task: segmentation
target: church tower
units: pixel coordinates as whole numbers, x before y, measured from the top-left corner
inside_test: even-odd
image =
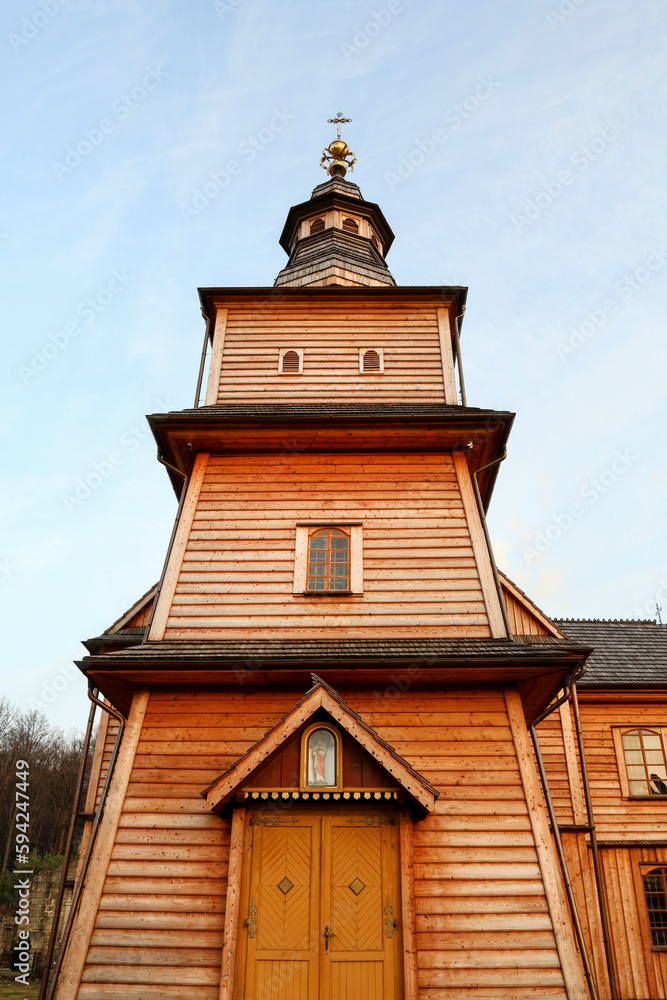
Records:
[[[336,138],[322,154],[328,178],[288,214],[280,242],[289,258],[272,287],[200,289],[211,349],[204,406],[149,417],[162,460],[181,502],[160,584],[104,634],[91,641],[79,667],[117,715],[100,729],[89,804],[106,797],[55,992],[56,1000],[220,1000],[491,1000],[584,1000],[588,996],[527,730],[585,658],[587,649],[567,639],[495,566],[484,519],[514,415],[467,405],[461,390],[459,335],[468,290],[458,286],[398,286],[385,261],[394,237],[382,211],[347,178],[355,159],[341,135]],[[123,732],[108,792],[102,787],[120,723]]]

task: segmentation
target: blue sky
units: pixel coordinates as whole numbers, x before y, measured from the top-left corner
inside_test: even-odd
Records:
[[[651,618],[656,594],[667,612],[665,320],[665,5],[651,0],[510,0],[351,2],[344,0],[200,0],[187,4],[97,0],[7,0],[0,13],[1,68],[5,104],[0,243],[3,323],[0,587],[3,621],[2,691],[23,706],[38,705],[58,724],[82,726],[86,715],[84,685],[68,666],[84,652],[78,641],[101,632],[158,578],[177,505],[143,415],[192,405],[203,332],[196,286],[270,284],[285,260],[277,241],[288,209],[324,179],[318,156],[335,133],[325,122],[341,108],[353,120],[344,133],[359,160],[352,178],[383,209],[397,237],[388,262],[399,284],[464,284],[470,289],[462,338],[469,403],[518,412],[491,507],[490,524],[500,564],[550,615],[574,617]]]

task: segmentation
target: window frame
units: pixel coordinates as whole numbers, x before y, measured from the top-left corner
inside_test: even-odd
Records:
[[[359,370],[360,374],[369,375],[378,375],[384,373],[384,348],[373,346],[359,347]],[[377,353],[379,357],[379,371],[369,371],[364,369],[364,357],[365,353],[372,350]]]
[[[363,522],[339,520],[329,521],[296,522],[293,594],[308,597],[340,598],[363,594]],[[349,590],[307,590],[309,539],[312,532],[321,529],[335,529],[344,531],[349,537]]]
[[[278,374],[288,376],[292,376],[303,373],[304,353],[304,348],[291,347],[279,348],[278,370]],[[299,368],[298,372],[288,371],[283,371],[283,359],[284,355],[293,352],[297,354],[299,358]]]
[[[646,887],[644,881],[645,876],[650,875],[657,870],[660,870],[665,888],[665,894],[667,897],[667,864],[662,862],[641,862],[639,868],[639,876],[643,892],[642,896],[644,908],[643,915],[645,919],[645,930],[649,930],[651,949],[654,952],[667,952],[667,945],[657,945],[653,943],[653,930],[663,930],[663,928],[655,928],[651,926],[650,912],[663,912],[659,910],[655,911],[649,910]],[[667,925],[664,929],[667,937]]]
[[[636,801],[658,801],[667,802],[667,794],[654,793],[645,794],[633,794],[630,789],[630,785],[627,770],[625,751],[622,740],[623,735],[638,730],[646,730],[656,733],[661,738],[663,757],[667,766],[667,727],[642,723],[633,723],[623,726],[612,727],[612,733],[622,794],[622,797]]]
[[[342,756],[342,740],[340,732],[332,725],[327,722],[319,721],[311,724],[302,732],[300,750],[300,791],[313,793],[343,791]],[[336,761],[336,783],[332,785],[308,785],[308,767],[307,750],[310,737],[316,730],[326,730],[331,733],[334,739],[334,749]]]

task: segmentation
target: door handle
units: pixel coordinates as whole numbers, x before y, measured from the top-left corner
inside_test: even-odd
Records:
[[[328,951],[329,943],[330,939],[336,936],[334,932],[330,932],[327,924],[324,931],[325,953],[329,952]]]

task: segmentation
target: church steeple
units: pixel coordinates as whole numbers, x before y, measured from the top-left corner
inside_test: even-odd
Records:
[[[314,188],[310,200],[290,208],[280,242],[290,259],[275,280],[275,286],[361,286],[396,285],[384,258],[395,238],[378,205],[364,200],[359,187],[344,178],[347,171],[353,169],[356,158],[340,135],[341,123],[350,122],[339,113],[337,117],[328,121],[337,125],[337,138],[324,150],[320,164],[329,173],[330,179]]]

